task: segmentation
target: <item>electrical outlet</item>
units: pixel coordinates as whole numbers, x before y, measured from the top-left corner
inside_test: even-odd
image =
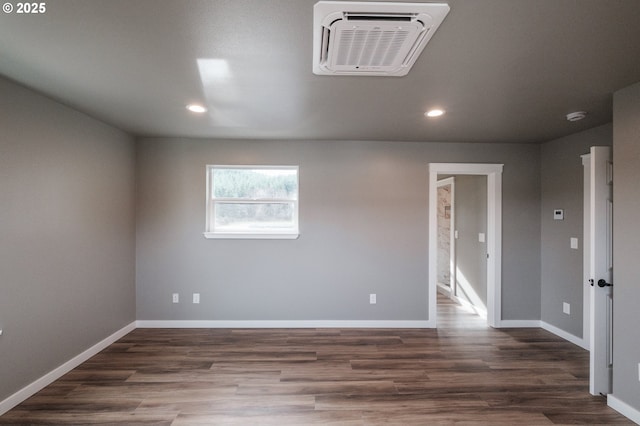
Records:
[[[3,332],[2,328],[1,330],[0,328],[0,336],[2,336]]]
[[[193,304],[199,304],[200,302],[200,294],[198,293],[193,293]]]
[[[638,378],[640,382],[640,362],[638,365],[638,373],[639,377]],[[0,331],[1,333],[1,329]]]
[[[563,313],[570,315],[570,305],[569,303],[563,302]]]
[[[370,304],[375,304],[377,303],[377,299],[376,294],[370,294],[369,296],[369,300]]]
[[[179,294],[177,293],[173,293],[172,298],[172,302],[175,303],[179,303]]]

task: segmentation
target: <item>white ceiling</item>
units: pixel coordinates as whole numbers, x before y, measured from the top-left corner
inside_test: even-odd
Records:
[[[518,142],[542,142],[612,121],[612,93],[640,80],[640,0],[448,0],[451,11],[407,77],[316,76],[312,72],[312,21],[314,0],[46,0],[46,13],[39,15],[0,14],[0,74],[42,92],[62,102],[137,135],[210,137],[221,138]],[[224,59],[229,66],[229,76],[223,79],[211,77],[210,59]],[[196,100],[205,103],[210,111],[202,117],[189,113],[183,106]],[[564,115],[575,110],[588,110],[587,119],[569,124]],[[422,113],[436,105],[448,110],[440,119],[426,119]]]

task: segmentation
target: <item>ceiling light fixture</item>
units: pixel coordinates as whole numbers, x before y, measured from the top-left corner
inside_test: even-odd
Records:
[[[573,112],[566,115],[566,119],[571,122],[573,122],[581,120],[585,118],[587,114],[585,111],[575,111],[577,112]]]
[[[185,107],[190,111],[196,113],[203,113],[207,111],[207,107],[206,109],[204,106],[197,104],[190,104]]]
[[[432,118],[442,116],[445,112],[444,110],[440,109],[432,109],[425,113],[425,116]]]

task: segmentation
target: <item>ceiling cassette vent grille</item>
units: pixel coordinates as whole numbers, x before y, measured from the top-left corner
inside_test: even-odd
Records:
[[[401,76],[406,75],[422,51],[450,10],[446,3],[406,3],[319,1],[314,7],[314,48],[313,73],[321,75],[358,75]]]

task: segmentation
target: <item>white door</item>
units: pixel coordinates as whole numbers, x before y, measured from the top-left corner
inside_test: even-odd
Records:
[[[612,339],[613,301],[612,281],[613,277],[612,226],[613,201],[612,197],[613,177],[613,169],[611,151],[611,147],[592,147],[590,153],[590,196],[589,259],[590,281],[587,285],[591,285],[590,334],[590,392],[595,395],[601,394],[605,395],[611,393],[612,387],[612,377],[613,343]]]

